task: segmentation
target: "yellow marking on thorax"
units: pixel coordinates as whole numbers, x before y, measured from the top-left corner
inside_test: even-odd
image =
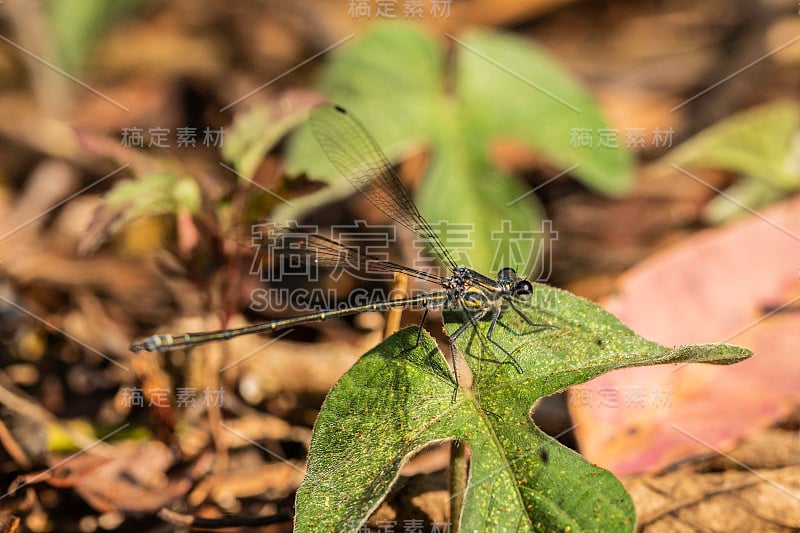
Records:
[[[464,304],[467,308],[476,309],[481,309],[485,305],[486,299],[484,292],[480,287],[476,285],[472,285],[466,289],[462,300]],[[480,297],[478,298],[472,299],[468,297],[469,293],[476,294]]]

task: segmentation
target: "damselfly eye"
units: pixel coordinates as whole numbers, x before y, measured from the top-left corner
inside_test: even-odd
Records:
[[[519,298],[524,299],[528,299],[532,294],[533,288],[531,283],[526,280],[522,280],[516,284],[513,291],[513,295]]]

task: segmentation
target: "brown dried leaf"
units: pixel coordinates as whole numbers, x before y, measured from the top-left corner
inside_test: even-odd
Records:
[[[647,367],[611,372],[571,391],[570,401],[582,452],[592,461],[617,473],[631,473],[658,468],[698,453],[708,453],[709,446],[724,448],[785,418],[800,404],[797,377],[800,372],[800,360],[796,355],[798,322],[797,305],[798,298],[797,257],[800,250],[800,198],[793,198],[725,227],[705,231],[648,259],[622,277],[618,293],[606,302],[606,308],[641,335],[665,345],[715,341],[744,345],[757,353],[750,360],[728,367],[686,365],[676,368]],[[591,395],[588,402],[580,402],[579,395]],[[612,403],[607,396],[612,393],[617,397]]]
[[[287,461],[283,462],[261,465],[255,469],[229,474],[222,478],[213,490],[215,499],[224,499],[232,497],[241,498],[260,496],[269,500],[284,498],[292,494],[300,485],[305,474],[305,463],[300,461]]]
[[[117,511],[130,512],[154,512],[173,500],[186,494],[192,485],[188,478],[169,479],[166,475],[167,470],[175,463],[177,457],[165,444],[156,441],[144,442],[125,441],[113,444],[113,451],[107,458],[87,453],[77,456],[54,469],[52,478],[46,480],[52,485],[60,487],[71,487],[94,508],[101,512]],[[54,457],[50,461],[56,465],[64,459]]]
[[[791,431],[770,430],[743,444],[729,454],[690,464],[670,472],[633,478],[625,482],[637,508],[640,529],[647,533],[662,531],[756,531],[783,532],[796,531],[800,524],[800,442]]]

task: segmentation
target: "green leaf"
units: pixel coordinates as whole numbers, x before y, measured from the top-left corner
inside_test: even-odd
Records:
[[[632,184],[632,156],[623,148],[606,146],[572,147],[572,137],[577,129],[589,130],[596,142],[599,130],[608,127],[591,95],[576,82],[540,47],[529,41],[510,35],[493,32],[472,32],[460,40],[458,53],[457,94],[470,128],[481,136],[484,145],[494,138],[503,137],[521,140],[557,165],[566,168],[578,165],[572,172],[587,185],[605,194],[619,194],[628,191]]]
[[[249,179],[253,177],[265,154],[272,147],[292,128],[298,125],[305,117],[305,112],[298,107],[293,107],[291,112],[287,113],[278,106],[257,105],[245,112],[237,115],[222,147],[222,155],[226,160],[231,162],[238,172]]]
[[[106,205],[108,209],[119,212],[118,220],[114,223],[121,226],[139,217],[174,213],[184,208],[192,213],[197,213],[201,206],[201,194],[197,184],[194,180],[187,178],[180,179],[170,174],[155,173],[143,175],[134,179],[124,180],[117,183],[106,196]]]
[[[795,139],[800,123],[800,105],[791,101],[776,101],[735,115],[720,122],[686,141],[662,159],[662,163],[691,167],[707,167],[726,170],[763,181],[769,187],[787,191],[795,191],[800,184],[800,170],[797,166]]]
[[[388,23],[383,25],[336,51],[319,84],[321,90],[328,94],[333,102],[346,108],[360,119],[370,133],[393,160],[399,157],[411,141],[431,141],[438,111],[443,102],[443,54],[435,40],[417,27],[398,23]],[[318,145],[307,125],[298,130],[292,137],[287,148],[287,171],[291,173],[305,173],[330,182],[340,181],[340,177]]]
[[[608,193],[619,193],[630,187],[631,157],[625,150],[604,148],[584,149],[570,147],[573,127],[591,128],[594,132],[606,126],[590,96],[541,50],[522,39],[495,33],[474,33],[464,41],[472,50],[457,46],[456,95],[445,93],[445,64],[443,51],[434,39],[414,25],[396,23],[376,25],[369,34],[337,50],[319,85],[334,102],[343,106],[360,119],[392,161],[396,161],[413,146],[425,145],[432,149],[432,164],[417,196],[421,212],[433,222],[475,224],[469,257],[476,268],[493,270],[499,242],[491,235],[505,219],[515,232],[541,233],[542,209],[532,194],[518,200],[528,189],[506,173],[497,170],[488,157],[488,143],[503,136],[518,138],[564,167],[575,167],[574,174],[589,185]],[[307,210],[353,192],[328,161],[308,128],[302,127],[291,137],[287,152],[287,171],[297,174],[304,173],[331,183],[330,189],[275,212],[275,217],[298,218]],[[548,93],[570,102],[567,106],[507,73],[509,69],[530,79]],[[457,249],[464,244],[445,234],[442,239],[448,247]],[[477,47],[504,66],[498,67],[475,54]],[[515,265],[523,271],[531,265]],[[542,247],[535,238],[532,246]]]
[[[435,342],[425,333],[415,349],[416,327],[402,330],[365,355],[341,378],[326,400],[314,429],[306,477],[297,494],[296,531],[354,531],[377,507],[408,458],[431,442],[454,439],[468,443],[472,450],[471,469],[460,526],[463,531],[634,531],[635,513],[630,497],[612,474],[590,464],[537,429],[528,415],[535,400],[619,367],[699,361],[726,365],[750,356],[748,349],[717,344],[665,348],[639,337],[598,306],[561,290],[536,284],[532,299],[520,308],[531,321],[549,327],[530,327],[510,309],[504,313],[493,338],[514,356],[521,373],[485,339],[489,324],[486,320],[457,339],[458,349],[465,355],[474,377],[471,390],[460,390],[456,402],[452,397],[454,381]],[[452,334],[463,322],[459,313],[446,313],[446,329]]]
[[[782,198],[787,194],[785,190],[778,189],[756,178],[743,177],[726,189],[725,194],[716,196],[710,200],[703,210],[703,216],[706,222],[714,225],[718,225],[748,213],[747,209],[741,206],[756,210]]]

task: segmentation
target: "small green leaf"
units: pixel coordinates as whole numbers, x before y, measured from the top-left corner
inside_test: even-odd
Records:
[[[519,308],[532,322],[548,326],[530,326],[511,309],[504,313],[493,338],[512,354],[521,372],[486,339],[489,321],[483,321],[456,341],[474,375],[472,390],[460,390],[456,401],[452,401],[453,381],[440,351],[427,333],[413,350],[417,329],[404,329],[364,356],[336,385],[326,400],[315,427],[306,477],[297,494],[296,531],[354,531],[377,507],[408,458],[431,442],[457,438],[472,448],[471,471],[460,526],[465,531],[634,531],[635,509],[621,484],[608,472],[590,464],[537,429],[528,415],[535,400],[610,370],[630,366],[698,361],[727,364],[749,357],[749,350],[729,345],[697,345],[668,349],[637,336],[599,306],[560,290],[536,284],[532,299]],[[459,313],[446,313],[446,327],[451,334],[464,322]]]
[[[292,128],[299,124],[305,117],[305,112],[298,108],[293,108],[293,112],[286,113],[279,108],[262,105],[258,105],[241,114],[237,115],[222,147],[222,155],[226,160],[231,162],[238,172],[248,178],[252,178],[263,159],[266,152],[271,148]]]
[[[555,164],[565,168],[579,165],[572,172],[587,185],[607,194],[618,194],[628,191],[632,184],[632,155],[621,147],[596,146],[598,131],[608,127],[592,97],[576,82],[541,48],[529,41],[510,35],[493,32],[473,32],[464,37],[458,50],[457,93],[469,128],[482,136],[484,145],[494,138],[511,137],[521,140],[540,152]],[[588,130],[594,139],[592,147],[573,147],[572,137],[578,130]]]
[[[766,205],[782,198],[786,195],[786,191],[778,189],[759,179],[747,177],[743,177],[726,189],[725,194],[716,196],[710,200],[703,210],[703,217],[708,224],[718,225],[748,213],[748,210],[744,206],[752,210],[757,210]]]
[[[795,139],[800,123],[800,105],[791,101],[776,101],[735,115],[720,122],[686,141],[662,159],[663,163],[691,167],[707,167],[726,170],[763,181],[769,187],[787,191],[795,191],[800,184],[800,174],[797,167]]]
[[[108,209],[119,211],[121,218],[115,222],[121,226],[134,219],[140,217],[174,213],[181,209],[185,209],[195,214],[199,209],[201,204],[201,194],[196,182],[192,179],[186,178],[178,178],[171,174],[154,173],[118,182],[106,196],[106,205]]]
[[[188,178],[184,178],[178,180],[173,189],[172,193],[176,206],[180,209],[184,209],[191,213],[196,213],[200,211],[202,200],[201,193],[197,183],[194,179]]]

